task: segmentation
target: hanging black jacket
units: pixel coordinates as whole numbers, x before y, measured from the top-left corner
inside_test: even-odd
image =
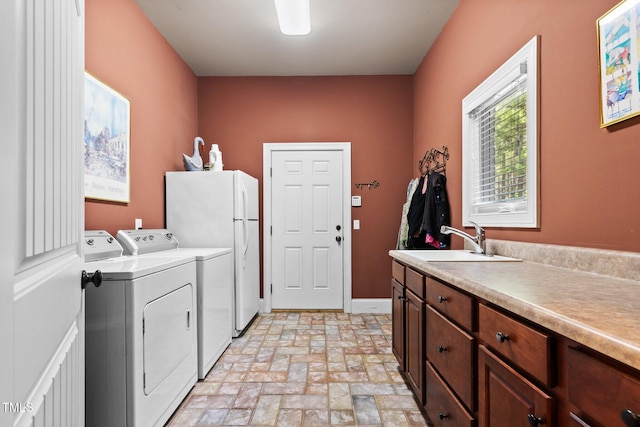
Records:
[[[418,243],[424,240],[424,233],[422,233],[422,238],[420,238],[421,224],[423,220],[426,192],[423,194],[422,192],[425,180],[425,176],[421,176],[412,197],[407,217],[408,227],[408,235],[407,244],[408,248],[413,249],[423,246]]]
[[[442,248],[450,246],[450,235],[440,234],[440,229],[442,225],[450,226],[450,209],[446,187],[446,176],[436,173],[431,173],[428,177],[427,194],[426,192],[421,228],[436,241],[441,243]]]

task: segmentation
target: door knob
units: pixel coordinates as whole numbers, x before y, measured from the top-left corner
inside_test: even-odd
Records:
[[[340,226],[342,225],[337,225],[336,228],[337,231],[340,231],[342,227]]]
[[[93,283],[97,287],[101,286],[102,280],[102,272],[99,270],[97,270],[93,273],[87,273],[85,269],[82,272],[81,284],[81,288],[84,290],[89,283]]]
[[[336,239],[336,240],[339,244],[342,240],[342,237],[341,236],[337,236]]]

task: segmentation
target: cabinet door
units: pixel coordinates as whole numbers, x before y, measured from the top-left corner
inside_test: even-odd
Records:
[[[568,355],[568,366],[569,370],[568,393],[569,401],[579,409],[579,414],[583,421],[588,421],[591,426],[620,427],[633,424],[625,424],[621,416],[621,412],[632,411],[636,416],[640,409],[640,381],[635,377],[618,369],[604,361],[575,348],[569,348]]]
[[[392,350],[400,366],[400,371],[405,371],[405,328],[404,324],[405,318],[405,305],[404,286],[393,279],[391,280],[392,292]]]
[[[483,346],[479,346],[478,356],[479,362],[479,415],[480,427],[526,427],[539,425],[543,427],[552,427],[556,426],[554,409],[555,405],[554,399],[545,393],[494,355]]]
[[[410,383],[419,402],[423,405],[425,401],[424,378],[424,368],[426,359],[425,354],[425,319],[426,315],[425,302],[410,291],[406,290],[405,322],[406,356],[406,375]]]

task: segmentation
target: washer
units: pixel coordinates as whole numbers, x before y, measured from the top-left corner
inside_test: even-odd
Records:
[[[198,378],[203,379],[231,342],[233,329],[233,257],[231,248],[180,248],[178,240],[171,232],[165,229],[147,229],[145,230],[119,230],[116,237],[123,247],[124,253],[144,257],[150,256],[165,257],[178,257],[187,255],[195,257],[197,276],[198,359]]]
[[[85,264],[86,270],[101,270],[103,283],[98,287],[89,284],[86,289],[86,425],[122,427],[143,426],[161,426],[167,421],[197,380],[197,298],[195,257],[186,255],[182,257],[156,257],[114,256],[121,248],[117,240],[104,231],[94,232],[88,230],[85,234],[85,252],[92,261]],[[107,258],[101,259],[100,253],[105,253]]]

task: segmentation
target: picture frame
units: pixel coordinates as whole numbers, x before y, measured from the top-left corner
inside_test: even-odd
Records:
[[[85,71],[84,88],[84,194],[85,198],[125,203],[130,203],[130,101],[125,97],[89,73]]]
[[[630,118],[640,114],[640,81],[638,71],[640,40],[640,0],[623,0],[598,19],[596,24],[597,30],[599,80],[600,96],[600,127],[603,128]]]

